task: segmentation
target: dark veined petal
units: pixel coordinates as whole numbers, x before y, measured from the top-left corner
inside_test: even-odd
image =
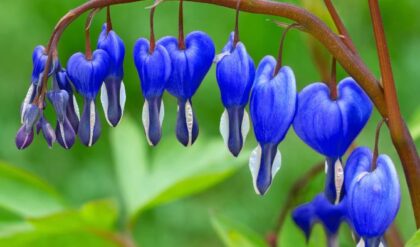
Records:
[[[173,37],[164,37],[157,43],[165,47],[168,52],[171,59],[172,67],[171,75],[166,87],[169,93],[178,98],[189,99],[194,95],[204,78],[211,66],[215,55],[215,48],[213,42],[209,36],[203,32],[199,31],[189,33],[185,40],[185,50],[180,50],[178,46],[178,40]]]
[[[68,64],[67,72],[70,78],[78,92],[86,98],[93,99],[95,98],[99,91],[103,82],[108,74],[109,69],[110,65],[110,59],[108,55],[104,50],[99,49],[93,52],[92,60],[87,60],[83,53],[77,53],[70,57]]]
[[[123,77],[124,72],[123,69],[123,65],[125,54],[125,46],[123,40],[118,36],[114,30],[110,30],[110,32],[107,32],[107,26],[105,22],[102,27],[102,31],[99,37],[98,42],[97,48],[105,51],[108,53],[110,60],[110,67],[108,76],[119,78],[121,80]]]
[[[329,157],[341,157],[366,124],[372,112],[372,103],[364,91],[357,84],[352,78],[346,78],[338,84],[338,99],[333,101],[330,97],[330,92],[328,86],[323,83],[314,83],[306,87],[299,93],[298,100],[298,107],[293,125],[296,133],[304,142],[318,152]]]
[[[347,162],[346,169],[352,177],[348,177],[350,185],[347,189],[348,210],[347,213],[353,227],[357,234],[366,239],[381,237],[394,220],[399,209],[401,197],[400,186],[397,173],[391,159],[386,155],[380,155],[377,159],[377,168],[371,172],[372,154],[367,152],[364,148],[357,148],[353,153]],[[367,166],[367,160],[369,160],[369,166]]]
[[[75,132],[77,132],[80,117],[79,108],[77,101],[74,95],[73,89],[71,85],[71,82],[69,78],[65,69],[61,68],[57,73],[55,73],[54,79],[60,89],[65,90],[68,94],[69,98],[66,110],[66,114]]]
[[[198,122],[197,122],[192,105],[192,102],[189,100],[185,100],[181,98],[178,98],[178,110],[177,115],[176,134],[178,141],[185,146],[190,146],[194,143],[198,136],[199,132]]]
[[[319,222],[323,225],[326,232],[328,236],[335,236],[338,232],[341,223],[345,218],[345,210],[346,208],[345,201],[335,205],[331,203],[327,199],[324,194],[318,194],[311,202],[301,205],[294,210],[292,214],[292,218],[299,227],[305,234],[307,241],[310,237],[311,231],[314,225]]]
[[[44,116],[42,116],[39,121],[40,123],[40,124],[44,138],[46,141],[50,149],[51,148],[52,148],[53,143],[56,141],[56,137],[55,132],[50,123],[46,120]]]
[[[283,140],[293,120],[295,114],[297,101],[296,84],[294,73],[289,67],[285,66],[281,68],[278,74],[274,75],[274,69],[276,65],[275,59],[270,56],[266,56],[260,63],[257,70],[253,89],[251,95],[250,108],[251,118],[253,123],[255,136],[258,142],[262,144],[271,143],[277,144]]]
[[[99,119],[96,108],[95,101],[91,99],[85,99],[83,112],[80,121],[78,131],[78,135],[80,139],[83,144],[89,147],[93,146],[100,137],[101,129],[100,119]]]

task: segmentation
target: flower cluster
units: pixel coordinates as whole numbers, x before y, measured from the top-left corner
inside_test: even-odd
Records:
[[[369,120],[372,110],[372,102],[353,78],[346,78],[336,85],[337,97],[331,97],[331,88],[324,83],[314,83],[297,92],[295,75],[292,69],[271,56],[264,57],[256,67],[245,46],[239,39],[237,26],[221,53],[215,57],[215,47],[212,40],[205,32],[193,31],[185,37],[165,37],[155,42],[153,31],[150,40],[141,37],[135,44],[133,56],[141,84],[141,90],[145,100],[142,113],[142,119],[147,141],[152,146],[157,145],[162,137],[162,124],[164,117],[164,106],[162,98],[165,90],[178,99],[176,127],[176,138],[185,146],[192,145],[198,137],[199,129],[197,119],[193,109],[192,99],[212,65],[216,62],[216,76],[224,109],[220,122],[220,131],[225,144],[232,155],[238,156],[243,148],[251,123],[258,145],[252,152],[249,161],[254,188],[257,194],[265,195],[281,165],[281,154],[278,148],[292,125],[301,140],[326,158],[326,177],[325,190],[312,201],[297,208],[293,214],[294,220],[308,238],[314,222],[320,222],[324,225],[329,237],[336,237],[341,221],[346,220],[367,246],[378,246],[385,231],[392,222],[398,210],[400,201],[400,191],[398,179],[393,163],[387,155],[376,157],[368,148],[356,148],[350,156],[344,169],[342,165],[342,157]],[[20,150],[30,146],[34,136],[34,128],[43,134],[50,148],[55,141],[68,150],[73,146],[77,135],[83,144],[90,147],[96,143],[102,132],[96,105],[96,98],[101,90],[100,98],[107,122],[113,127],[117,126],[123,115],[126,98],[125,87],[123,82],[125,49],[123,41],[108,24],[104,25],[94,52],[76,53],[67,61],[67,70],[63,68],[55,55],[49,74],[43,75],[48,59],[46,48],[39,46],[33,52],[33,70],[31,84],[22,106],[21,114],[22,126],[16,135],[16,145]],[[54,130],[43,114],[47,98],[56,112],[56,126]],[[42,97],[44,76],[53,78],[52,88]],[[81,95],[84,100],[81,116],[74,92]],[[246,110],[249,101],[250,120]],[[151,13],[152,20],[154,8]]]

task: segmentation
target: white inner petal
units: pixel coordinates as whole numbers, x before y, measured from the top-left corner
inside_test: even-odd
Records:
[[[280,170],[281,166],[281,154],[279,150],[277,149],[276,155],[273,162],[272,167],[271,173],[272,177],[272,181],[279,170]]]
[[[326,175],[328,172],[328,163],[326,159],[325,161],[325,168],[324,169]]]
[[[21,114],[21,124],[23,124],[24,120],[23,122],[24,114],[29,104],[31,103],[30,100],[34,90],[34,86],[31,82],[31,84],[25,97],[22,105]]]
[[[262,152],[260,145],[258,145],[252,152],[249,161],[249,168],[251,172],[253,182],[253,186],[255,191],[258,195],[261,195],[257,187],[256,181],[258,176],[258,173],[260,168],[261,154],[261,150]]]
[[[80,120],[80,112],[76,97],[75,96],[74,94],[73,96],[74,110],[76,114],[78,119]]]
[[[89,122],[90,126],[89,139],[89,143],[88,145],[89,147],[93,145],[93,140],[94,130],[96,119],[95,108],[95,104],[93,100],[92,100],[90,104],[90,120]]]
[[[360,239],[360,240],[356,247],[365,247],[365,243],[363,239]]]
[[[188,142],[187,146],[193,145],[192,144],[192,139],[193,123],[194,119],[193,118],[193,114],[192,105],[191,107],[190,101],[187,101],[185,105],[185,117],[187,126],[188,134]]]
[[[338,204],[340,200],[341,193],[344,181],[344,173],[342,165],[340,160],[338,159],[337,159],[334,166],[335,174],[334,182],[335,180],[336,198],[335,204]]]
[[[147,100],[146,99],[143,106],[142,115],[142,121],[144,128],[146,136],[147,141],[150,146],[152,146],[153,145],[150,140],[148,135],[149,135],[150,118],[149,115],[149,104]]]
[[[363,172],[361,173],[355,178],[358,183],[364,176],[365,176],[369,174],[368,172]]]
[[[105,116],[106,120],[108,123],[108,124],[112,126],[112,125],[109,120],[108,113],[109,103],[108,98],[108,94],[106,86],[104,81],[101,87],[101,101]]]
[[[229,131],[229,119],[228,114],[226,109],[225,109],[221,117],[220,122],[219,130],[222,136],[224,142],[226,146],[228,145]]]
[[[121,114],[121,119],[124,113],[125,106],[126,100],[126,91],[124,82],[122,80],[120,90],[120,100],[119,104],[120,102]]]
[[[159,113],[159,117],[160,127],[162,127],[165,113],[164,104],[163,100],[161,100],[161,104]]]
[[[230,54],[230,52],[226,51],[228,52],[224,52],[216,55],[213,61],[213,63],[217,63],[221,61],[224,57]]]
[[[250,123],[249,116],[246,110],[244,110],[244,113],[242,121],[241,130],[243,142],[243,147],[245,144],[246,139],[248,132],[249,134],[250,127]]]
[[[65,135],[64,128],[62,123],[59,123],[60,127],[60,134],[63,141],[63,143],[66,149],[68,149],[68,144],[67,146]]]

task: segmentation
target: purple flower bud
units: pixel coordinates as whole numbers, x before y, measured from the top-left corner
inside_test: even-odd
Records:
[[[43,115],[38,122],[40,123],[43,135],[48,144],[49,148],[52,148],[53,143],[56,141],[56,136],[54,130],[50,124],[45,118]]]
[[[30,104],[25,110],[23,118],[23,123],[21,127],[18,131],[15,142],[18,149],[23,149],[27,147],[32,143],[33,139],[34,132],[33,129],[35,126],[41,114],[41,112],[39,108],[35,105],[34,104]]]

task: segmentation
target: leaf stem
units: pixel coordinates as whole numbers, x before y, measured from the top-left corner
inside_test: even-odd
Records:
[[[184,50],[185,48],[184,28],[183,15],[183,0],[179,0],[179,21],[178,25],[179,31],[178,43],[179,49]]]
[[[291,29],[299,26],[299,24],[295,23],[288,25],[284,30],[281,37],[279,47],[278,55],[277,59],[277,63],[274,72],[274,77],[278,73],[282,66],[282,60],[284,45],[285,39],[288,32]]]

